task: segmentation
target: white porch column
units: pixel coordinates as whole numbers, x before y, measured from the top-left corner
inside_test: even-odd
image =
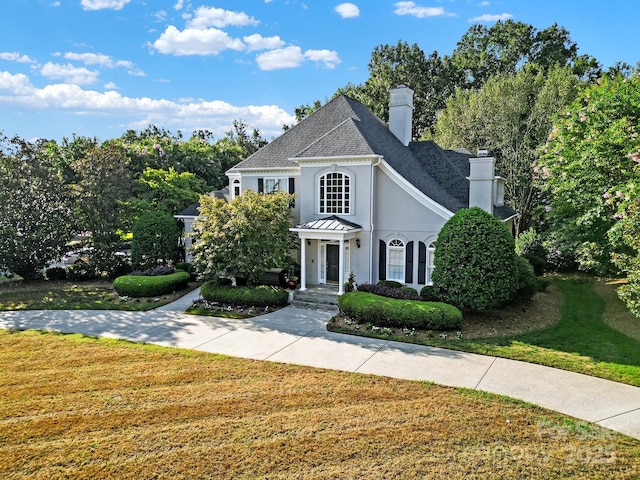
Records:
[[[307,289],[306,286],[306,240],[303,238],[301,238],[301,261],[300,284],[300,291],[304,291]]]
[[[345,249],[344,242],[344,238],[341,238],[340,242],[339,255],[339,268],[338,295],[342,295],[344,292],[344,247]]]

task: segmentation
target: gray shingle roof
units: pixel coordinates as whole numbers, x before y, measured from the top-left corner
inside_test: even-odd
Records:
[[[466,151],[442,149],[432,141],[413,142],[407,147],[400,142],[384,123],[363,104],[341,94],[230,170],[282,168],[298,167],[298,158],[313,157],[365,156],[381,155],[386,163],[420,191],[452,212],[468,206],[469,184],[467,178],[469,174],[469,158],[474,156]]]

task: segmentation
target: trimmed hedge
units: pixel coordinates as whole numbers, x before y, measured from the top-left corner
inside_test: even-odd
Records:
[[[378,284],[370,284],[366,282],[358,285],[357,289],[358,291],[370,293],[385,297],[403,300],[420,300],[419,296],[416,290],[409,287],[397,287],[389,286],[388,283],[379,282]]]
[[[113,283],[114,288],[120,296],[143,297],[156,296],[169,293],[186,288],[189,280],[189,272],[177,271],[169,275],[153,276],[127,275],[116,278]]]
[[[381,296],[366,292],[357,291],[344,294],[338,298],[338,305],[341,313],[360,324],[367,323],[382,327],[390,327],[440,330],[460,328],[463,319],[461,311],[455,307],[441,302],[428,302],[405,300],[399,300]]]
[[[202,297],[207,301],[216,302],[229,305],[242,305],[260,307],[279,305],[286,305],[288,301],[288,292],[280,287],[264,285],[258,286],[239,286],[235,287],[226,285],[221,285],[216,281],[211,281],[202,285],[201,290]]]

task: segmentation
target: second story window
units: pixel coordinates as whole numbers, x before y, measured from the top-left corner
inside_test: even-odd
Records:
[[[351,179],[348,175],[338,172],[331,172],[320,177],[319,182],[319,214],[345,214],[347,215],[351,213]]]

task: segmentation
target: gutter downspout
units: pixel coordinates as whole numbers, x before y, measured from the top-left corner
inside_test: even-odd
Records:
[[[370,205],[370,228],[369,251],[369,263],[370,261],[369,270],[369,283],[373,285],[373,252],[374,248],[373,245],[374,223],[374,168],[379,165],[382,159],[379,156],[376,161],[372,162],[371,166]]]

